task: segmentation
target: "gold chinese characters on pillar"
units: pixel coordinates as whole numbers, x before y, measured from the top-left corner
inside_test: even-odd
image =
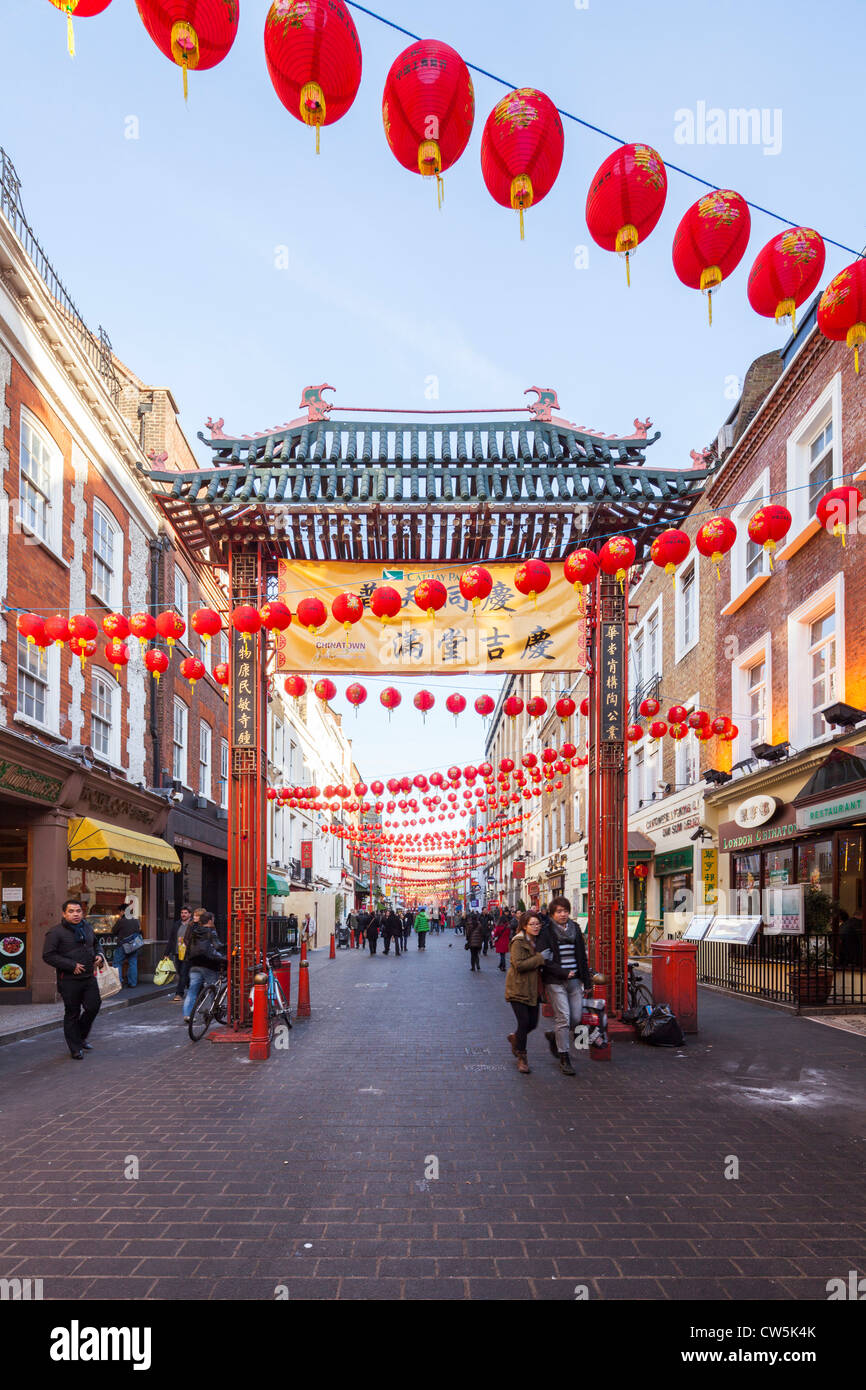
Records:
[[[232,630],[232,726],[234,748],[254,748],[256,744],[256,654],[255,639],[246,645],[243,633]]]

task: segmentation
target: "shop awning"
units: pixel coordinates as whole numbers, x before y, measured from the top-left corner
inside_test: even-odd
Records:
[[[277,875],[267,874],[267,896],[286,896],[290,894],[290,884],[283,878]]]
[[[652,859],[656,848],[655,842],[650,838],[639,831],[629,829],[627,838],[628,856],[628,864],[632,865],[639,862],[647,862]]]
[[[175,850],[160,838],[125,829],[87,817],[71,818],[68,827],[68,847],[70,860],[83,862],[108,859],[131,863],[167,872],[180,872],[181,864]]]

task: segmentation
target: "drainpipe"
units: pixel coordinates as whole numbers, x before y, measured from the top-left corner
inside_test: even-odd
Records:
[[[161,557],[171,548],[169,538],[161,531],[158,536],[148,541],[150,553],[150,600],[148,606],[149,611],[155,615],[159,607]],[[150,711],[149,720],[152,743],[153,771],[152,786],[159,788],[163,787],[163,771],[161,765],[161,748],[158,713],[158,681],[150,680]],[[156,899],[157,937],[163,930],[167,932],[167,891],[166,875],[159,873],[156,877]]]

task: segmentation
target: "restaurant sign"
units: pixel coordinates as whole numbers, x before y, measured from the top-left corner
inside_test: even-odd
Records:
[[[783,803],[777,798],[769,795],[758,795],[750,798],[739,805],[734,814],[734,822],[742,828],[749,829],[766,823],[772,819]]]
[[[723,823],[719,828],[719,851],[726,853],[749,849],[788,839],[798,832],[796,807],[788,804],[775,811],[773,819],[763,824],[750,824],[748,830],[735,821]],[[752,798],[757,801],[763,798]],[[748,802],[742,806],[749,806]]]
[[[5,759],[0,759],[0,790],[22,795],[54,805],[59,799],[63,786],[62,780],[50,777]]]
[[[843,821],[866,814],[866,792],[835,798],[797,809],[796,814],[797,826],[801,829],[809,829],[822,826],[828,822]]]

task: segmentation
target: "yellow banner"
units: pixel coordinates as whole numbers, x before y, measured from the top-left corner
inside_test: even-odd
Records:
[[[701,852],[703,886],[704,884],[704,902],[707,906],[716,904],[718,899],[718,865],[716,849],[708,849],[704,848]]]
[[[534,602],[514,589],[513,579],[517,563],[485,565],[493,579],[492,592],[474,609],[459,591],[460,574],[469,566],[416,568],[280,560],[279,565],[279,597],[295,614],[299,600],[314,596],[325,602],[329,621],[316,633],[311,633],[294,620],[286,633],[276,634],[277,670],[283,672],[329,671],[338,674],[382,672],[432,674],[472,671],[482,673],[583,670],[585,665],[585,627],[574,588],[563,576],[562,565],[553,565],[550,586]],[[424,579],[438,579],[448,590],[447,602],[432,621],[411,599],[416,586]],[[347,631],[331,616],[331,603],[340,592],[358,593],[364,602],[364,617]],[[370,595],[380,584],[395,588],[404,601],[401,611],[385,625],[369,611]]]

